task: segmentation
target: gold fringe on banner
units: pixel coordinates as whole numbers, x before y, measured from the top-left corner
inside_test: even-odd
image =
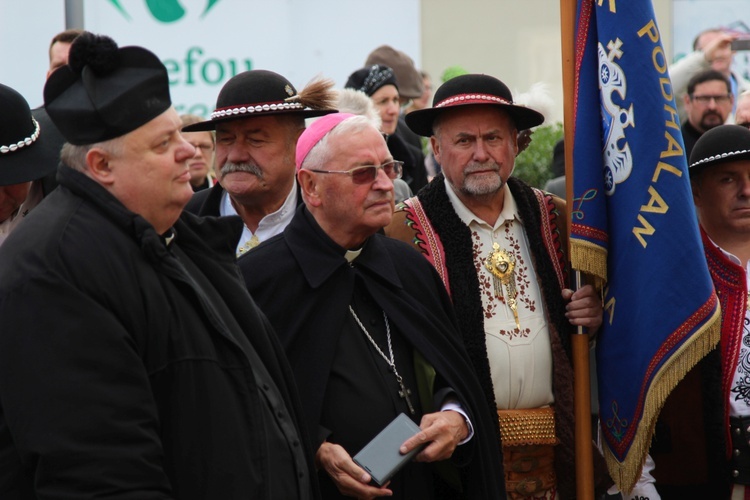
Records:
[[[643,416],[639,423],[635,438],[625,460],[620,463],[604,441],[602,447],[610,475],[622,492],[630,492],[635,486],[639,477],[650,446],[657,418],[667,397],[681,379],[704,357],[719,343],[721,332],[720,309],[718,306],[716,312],[696,334],[677,351],[669,364],[665,364],[655,376],[654,381],[646,397]]]
[[[571,247],[570,263],[573,269],[595,277],[606,283],[607,275],[607,250],[602,247],[583,240],[571,239],[570,243]]]

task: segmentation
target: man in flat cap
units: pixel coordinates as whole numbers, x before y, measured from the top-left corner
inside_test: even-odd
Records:
[[[3,113],[3,118],[0,122],[0,246],[10,233],[43,198],[43,191],[40,179],[54,170],[57,163],[57,153],[55,148],[51,146],[46,134],[42,134],[41,126],[33,116],[26,100],[15,90],[0,83],[0,107]]]
[[[744,498],[750,491],[750,397],[750,307],[748,299],[748,264],[750,260],[750,129],[736,125],[721,125],[704,132],[697,141],[690,155],[689,172],[694,201],[708,266],[721,306],[721,338],[719,346],[696,365],[670,394],[661,411],[651,452],[655,467],[652,473],[662,499],[703,498],[727,499]]]
[[[167,70],[154,54],[140,47],[119,48],[110,38],[84,33],[73,44],[68,65],[53,72],[44,89],[46,110],[66,139],[58,176],[61,185],[31,213],[0,249],[0,443],[0,499],[38,498],[239,499],[316,498],[318,487],[291,371],[267,320],[252,301],[239,277],[234,253],[240,218],[202,219],[181,212],[193,193],[187,161],[195,150],[180,134],[181,121],[170,100]]]
[[[298,382],[309,433],[315,436],[322,494],[327,500],[345,497],[368,498],[387,496],[404,500],[441,498],[504,499],[500,458],[493,413],[489,412],[480,386],[463,347],[449,300],[434,269],[406,244],[377,234],[393,215],[393,180],[400,175],[400,162],[394,160],[377,128],[365,117],[341,113],[325,116],[311,124],[298,141],[296,153],[297,174],[304,202],[282,234],[266,242],[238,260],[250,293],[267,315],[283,343]],[[386,485],[370,485],[371,475],[351,459],[401,412],[422,428],[412,437],[396,443],[392,451],[406,453],[422,443],[428,445]],[[460,466],[463,482],[454,468],[452,476],[437,476],[447,459]],[[436,477],[455,477],[458,492]]]
[[[433,151],[444,172],[398,209],[385,233],[412,244],[436,267],[455,307],[463,339],[493,412],[498,412],[507,490],[511,498],[575,498],[572,367],[569,360],[569,333],[572,325],[580,325],[596,331],[602,320],[602,305],[591,285],[574,291],[567,288],[565,229],[565,201],[532,188],[512,176],[518,145],[518,132],[541,124],[544,116],[532,109],[514,104],[509,88],[499,80],[488,75],[468,74],[448,80],[436,91],[432,107],[407,114],[406,122],[417,134],[430,137]]]
[[[185,132],[216,130],[216,168],[218,183],[212,189],[197,193],[185,209],[199,215],[221,216],[239,215],[244,223],[236,250],[238,258],[263,241],[281,232],[291,219],[296,208],[301,202],[295,179],[294,155],[296,140],[305,128],[305,118],[321,116],[335,111],[333,104],[336,97],[330,80],[314,80],[300,92],[283,76],[267,70],[251,70],[236,75],[225,84],[218,97],[216,108],[209,120],[184,127]]]

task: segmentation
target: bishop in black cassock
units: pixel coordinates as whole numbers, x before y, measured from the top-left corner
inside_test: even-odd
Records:
[[[238,260],[250,293],[269,318],[283,344],[299,386],[305,420],[320,452],[324,443],[337,443],[352,457],[400,413],[408,414],[424,430],[446,404],[457,404],[470,423],[473,434],[467,442],[458,445],[448,463],[412,462],[394,477],[389,486],[396,498],[503,498],[505,489],[495,427],[486,401],[461,340],[449,298],[435,269],[407,244],[376,234],[380,218],[388,222],[393,198],[389,152],[377,130],[366,122],[363,126],[343,123],[355,119],[330,115],[304,132],[298,143],[298,167],[301,148],[311,150],[325,133],[319,128],[334,125],[325,154],[309,155],[321,163],[320,169],[348,170],[361,165],[379,165],[369,183],[350,175],[329,175],[306,163],[298,175],[306,206],[301,206],[284,232]],[[323,498],[339,498],[338,484],[326,467],[319,467]],[[390,365],[392,350],[392,363],[403,380],[399,383]],[[337,125],[347,131],[335,135]]]

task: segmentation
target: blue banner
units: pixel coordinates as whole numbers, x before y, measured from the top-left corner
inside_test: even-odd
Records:
[[[693,204],[682,137],[663,46],[650,0],[577,0],[573,168],[573,197],[571,211],[571,261],[574,268],[597,276],[604,287],[604,321],[597,340],[599,399],[603,450],[613,479],[623,491],[630,491],[639,476],[658,413],[673,386],[719,341],[719,309],[704,257]]]

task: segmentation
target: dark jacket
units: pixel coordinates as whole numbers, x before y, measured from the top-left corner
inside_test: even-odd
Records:
[[[458,395],[471,419],[475,434],[470,442],[460,447],[462,458],[469,462],[465,469],[467,499],[503,499],[504,489],[501,461],[494,425],[495,413],[488,411],[481,388],[462,344],[449,299],[436,272],[421,256],[404,243],[376,234],[370,238],[351,267],[344,257],[344,250],[325,235],[303,205],[283,233],[263,243],[238,261],[251,294],[269,318],[282,341],[295,374],[309,428],[314,431],[317,427],[336,344],[347,316],[356,276],[360,276],[368,292],[389,318],[390,322],[423,357]]]
[[[270,498],[267,442],[258,429],[262,399],[249,358],[251,349],[261,358],[298,430],[305,433],[298,420],[299,405],[288,364],[268,322],[246,292],[236,266],[230,228],[241,225],[239,218],[201,219],[184,213],[174,226],[175,239],[167,246],[149,223],[127,209],[97,183],[64,165],[58,176],[60,185],[0,247],[0,442],[0,498],[6,500],[38,498],[223,499]],[[301,434],[309,471],[315,471],[307,438]],[[231,314],[222,314],[214,304],[220,299]],[[230,328],[228,316],[233,316],[238,326]]]
[[[689,121],[685,121],[681,128],[685,149],[685,153],[688,160],[692,151],[697,141],[700,137],[703,134],[693,126]]]
[[[218,182],[210,188],[195,192],[185,207],[185,211],[196,215],[217,217],[220,216],[220,209],[222,196],[224,192],[223,188]],[[240,226],[240,232],[242,231]]]
[[[427,184],[427,175],[421,143],[418,136],[408,128],[404,120],[403,116],[400,116],[395,133],[387,137],[387,145],[390,152],[396,160],[404,161],[403,172],[402,178],[407,182],[414,193],[418,192],[421,188]]]

